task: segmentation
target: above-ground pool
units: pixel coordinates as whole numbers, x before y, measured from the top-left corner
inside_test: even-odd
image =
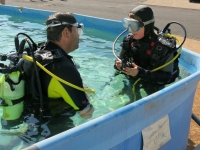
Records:
[[[77,115],[71,117],[74,127],[66,131],[46,139],[45,136],[40,136],[40,139],[28,139],[20,135],[6,135],[0,134],[1,141],[5,142],[0,144],[7,148],[14,143],[18,143],[11,149],[20,149],[26,147],[25,149],[30,149],[53,150],[58,149],[81,150],[127,150],[131,149],[138,150],[145,149],[150,150],[152,147],[163,150],[182,150],[186,148],[187,143],[194,96],[197,84],[200,78],[200,55],[183,48],[180,59],[181,75],[178,81],[153,94],[149,95],[144,94],[142,99],[132,103],[130,91],[126,92],[122,94],[122,89],[126,86],[128,81],[122,76],[114,77],[113,63],[115,58],[112,53],[112,45],[117,35],[121,33],[124,29],[119,21],[105,19],[75,14],[75,16],[80,23],[84,23],[85,27],[85,33],[80,39],[79,49],[71,54],[75,57],[76,64],[81,67],[79,69],[84,82],[87,86],[96,90],[96,95],[91,97],[91,102],[96,107],[93,118],[86,120],[82,119]],[[24,8],[19,11],[19,7],[4,6],[0,6],[0,28],[4,30],[5,37],[8,34],[14,41],[14,36],[19,32],[25,32],[38,42],[45,38],[45,28],[44,23],[46,18],[54,12]],[[0,43],[1,53],[6,53],[14,49],[14,42],[11,40],[6,40]],[[116,43],[116,51],[118,52],[120,43]],[[1,40],[5,38],[1,33]],[[12,29],[12,33],[6,31]],[[35,22],[26,21],[31,19]],[[6,48],[2,46],[7,45]],[[5,145],[6,141],[8,146]]]

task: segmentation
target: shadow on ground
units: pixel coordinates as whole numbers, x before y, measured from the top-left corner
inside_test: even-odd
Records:
[[[192,140],[188,139],[187,148],[187,150],[194,150],[195,146],[195,144]]]
[[[200,0],[189,0],[190,3],[193,3],[200,4]]]

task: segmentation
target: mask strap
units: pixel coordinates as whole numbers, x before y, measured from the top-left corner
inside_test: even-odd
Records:
[[[154,18],[150,20],[145,22],[141,22],[145,25],[144,26],[149,24],[153,22],[154,22]]]

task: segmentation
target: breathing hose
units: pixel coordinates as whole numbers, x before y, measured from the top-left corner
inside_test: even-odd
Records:
[[[127,31],[129,31],[127,29],[125,30],[117,36],[117,37],[113,43],[112,50],[113,54],[117,60],[121,62],[121,59],[118,57],[117,56],[115,53],[115,45],[117,41],[121,36],[122,35]]]

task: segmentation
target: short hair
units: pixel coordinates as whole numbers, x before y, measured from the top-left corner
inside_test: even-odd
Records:
[[[77,22],[75,18],[72,13],[65,13],[58,12],[54,13],[55,14],[50,15],[46,21],[46,25],[48,25],[52,23],[60,23],[62,24],[62,22],[67,22],[71,24],[73,24]],[[47,34],[47,40],[55,41],[59,41],[60,40],[62,35],[61,34],[64,28],[67,27],[70,32],[72,31],[72,25],[68,25],[68,24],[66,25],[61,25],[52,27],[48,27],[46,30]]]
[[[141,18],[138,16],[134,14],[130,13],[129,12],[128,17],[139,21],[142,22]]]

